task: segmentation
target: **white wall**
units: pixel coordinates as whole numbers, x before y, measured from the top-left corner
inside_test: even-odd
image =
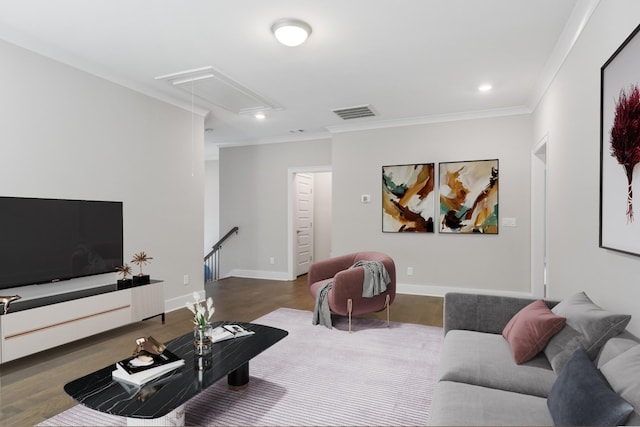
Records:
[[[219,226],[219,160],[209,160],[205,162],[204,205],[204,255],[208,254],[211,250],[213,245],[220,239]]]
[[[476,290],[520,294],[530,294],[530,155],[532,124],[530,114],[500,118],[464,121],[336,134],[332,141],[307,142],[222,148],[220,152],[220,183],[221,231],[238,224],[241,232],[224,246],[221,257],[222,277],[229,275],[278,279],[287,279],[287,169],[293,167],[332,164],[331,256],[362,250],[379,250],[387,252],[396,259],[399,291],[408,293],[441,295],[448,290]],[[501,227],[498,235],[457,235],[398,233],[381,233],[381,170],[383,165],[491,159],[498,158],[500,162],[500,217],[516,217],[517,227]],[[371,204],[360,204],[360,194],[371,194]],[[276,260],[276,265],[268,265],[268,259],[273,256]],[[414,275],[407,276],[407,267],[413,267]]]
[[[315,140],[302,142],[220,148],[220,232],[224,234],[234,226],[239,226],[239,233],[228,240],[221,250],[220,257],[220,277],[231,275],[246,277],[257,277],[281,280],[288,280],[288,214],[289,210],[288,191],[288,172],[290,168],[330,165],[331,161],[331,144],[329,140]],[[273,265],[268,262],[272,256],[276,260]]]
[[[548,211],[549,217],[549,296],[561,298],[583,290],[597,303],[610,310],[632,314],[630,330],[640,334],[640,258],[599,248],[600,90],[600,70],[602,66],[640,22],[640,2],[633,0],[602,0],[592,16],[565,63],[534,113],[534,141],[538,141],[545,135],[549,135],[547,148],[549,175]]]
[[[124,261],[129,263],[135,252],[144,251],[154,259],[144,269],[153,279],[164,279],[167,310],[182,306],[181,297],[203,288],[203,132],[192,132],[191,113],[135,92],[7,43],[0,41],[0,81],[4,82],[0,102],[0,195],[16,196],[124,201]],[[196,129],[204,127],[202,117],[195,117]],[[117,275],[108,274],[102,280],[113,283]],[[183,275],[190,275],[190,286],[183,286]]]
[[[378,250],[388,253],[396,261],[398,288],[400,292],[423,294],[442,294],[446,291],[469,289],[529,294],[530,290],[530,201],[530,164],[531,116],[515,116],[501,118],[463,121],[338,134],[333,137],[333,255],[365,250]],[[431,233],[382,233],[381,180],[382,166],[387,165],[436,162],[436,182],[438,178],[437,165],[440,162],[492,159],[499,158],[499,217],[516,217],[517,227],[500,227],[498,235],[467,235]],[[362,204],[359,197],[364,194],[371,195],[371,204]],[[439,207],[436,201],[435,221],[437,229]],[[413,276],[407,275],[407,267],[413,267]]]

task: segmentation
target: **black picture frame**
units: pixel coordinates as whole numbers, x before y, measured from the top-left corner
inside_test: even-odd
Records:
[[[434,233],[435,202],[436,193],[435,178],[435,163],[418,163],[414,164],[407,164],[382,166],[382,233]]]
[[[495,235],[499,234],[499,159],[447,162],[439,162],[439,233],[446,234],[486,234]]]
[[[601,68],[600,128],[599,248],[640,256],[640,196],[640,165],[640,129],[636,129],[632,123],[634,119],[640,121],[640,37],[636,37],[640,29],[639,24]],[[634,215],[634,196],[633,187],[635,183],[638,187],[635,193],[636,215]]]

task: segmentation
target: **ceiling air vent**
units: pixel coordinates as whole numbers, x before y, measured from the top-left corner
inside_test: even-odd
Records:
[[[370,105],[362,105],[360,106],[342,108],[331,110],[336,114],[344,120],[376,116],[375,112],[372,110]]]

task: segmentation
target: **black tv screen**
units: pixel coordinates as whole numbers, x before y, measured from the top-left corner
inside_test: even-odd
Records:
[[[0,197],[0,289],[35,284],[48,283],[80,277],[113,272],[119,266],[123,265],[123,225],[122,202]]]

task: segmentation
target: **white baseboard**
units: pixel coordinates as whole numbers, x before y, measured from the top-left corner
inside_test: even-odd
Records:
[[[494,290],[470,288],[447,287],[445,286],[429,285],[409,284],[397,283],[396,288],[397,293],[402,294],[416,295],[433,296],[443,296],[449,292],[472,293],[494,295],[512,296],[526,298],[531,298],[533,294],[530,292],[519,292],[499,290]]]
[[[261,279],[270,280],[289,281],[290,279],[287,272],[273,271],[246,270],[245,270],[233,269],[226,277],[235,277],[246,278]]]
[[[442,286],[427,284],[417,284],[397,283],[396,291],[400,294],[434,296],[443,296],[449,292],[475,293],[482,294],[510,296],[528,298],[533,296],[532,292],[521,292],[498,290]],[[286,272],[233,269],[226,277],[234,277],[271,280],[287,281],[291,280]]]
[[[189,292],[191,293],[186,294],[166,300],[165,301],[165,312],[169,312],[184,308],[187,302],[192,303],[194,302],[193,292]],[[206,295],[204,290],[199,291],[195,291],[199,294],[199,300],[204,300]]]

